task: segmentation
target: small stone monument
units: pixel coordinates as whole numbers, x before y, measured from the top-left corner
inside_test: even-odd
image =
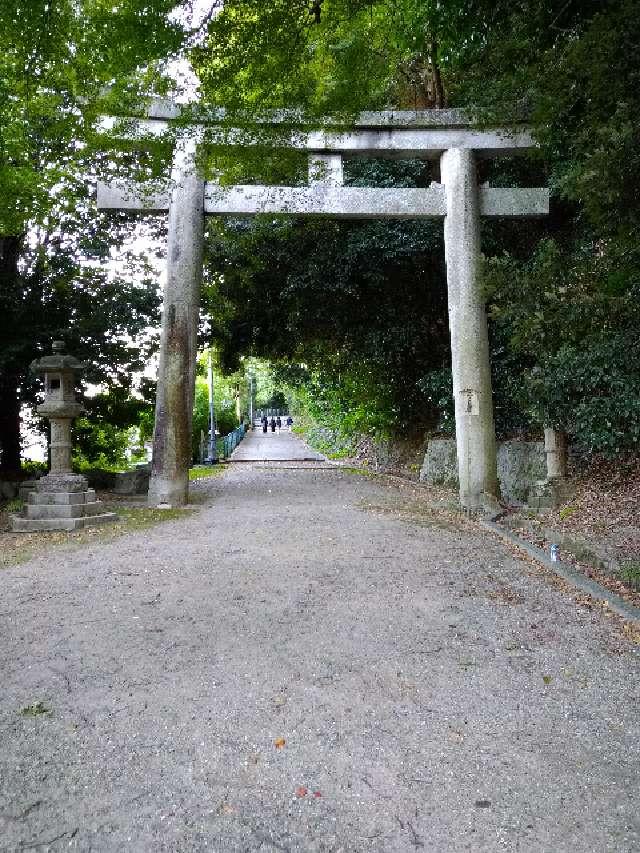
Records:
[[[53,354],[32,362],[31,367],[32,372],[44,374],[45,396],[43,403],[37,408],[37,413],[49,419],[51,427],[50,458],[50,473],[38,481],[35,488],[28,496],[28,501],[22,513],[11,516],[11,526],[14,531],[23,532],[54,530],[71,530],[117,520],[117,514],[102,511],[102,504],[96,498],[95,491],[88,488],[86,477],[72,473],[71,458],[71,421],[84,411],[75,393],[76,376],[84,369],[84,365],[71,355],[64,354],[64,344],[60,341],[53,341]]]
[[[544,428],[544,446],[546,457],[547,476],[545,480],[537,481],[530,492],[527,503],[531,507],[537,509],[554,509],[570,501],[575,495],[575,489],[568,479],[567,468],[567,448],[566,433],[552,428]]]

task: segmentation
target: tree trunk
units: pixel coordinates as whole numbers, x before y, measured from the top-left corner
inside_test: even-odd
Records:
[[[12,478],[20,473],[21,468],[20,415],[20,402],[18,392],[18,379],[12,376],[2,375],[0,379],[0,475],[4,478]]]
[[[20,459],[20,401],[18,393],[19,379],[10,362],[3,362],[0,353],[0,474],[4,477],[12,477],[20,473],[21,466]],[[14,235],[6,236],[0,235],[0,314],[0,326],[11,322],[11,318],[14,314],[15,302],[12,306],[12,297],[15,297],[18,280],[18,264],[22,242],[22,236]],[[0,332],[0,339],[6,340],[8,336]],[[3,304],[7,299],[9,304]]]
[[[432,77],[432,83],[434,106],[439,109],[446,107],[446,97],[442,80],[440,69],[438,62],[438,45],[435,39],[430,43],[430,61]]]

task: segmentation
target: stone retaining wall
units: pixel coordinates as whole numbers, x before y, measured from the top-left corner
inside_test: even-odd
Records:
[[[546,460],[543,442],[513,441],[498,442],[497,463],[497,470],[502,499],[519,504],[526,502],[529,491],[536,481],[543,480],[546,476]],[[428,444],[420,474],[420,481],[434,485],[441,485],[454,489],[458,488],[458,478],[456,444],[454,439],[432,439]]]

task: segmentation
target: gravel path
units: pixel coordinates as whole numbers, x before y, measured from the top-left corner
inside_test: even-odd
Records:
[[[581,607],[487,534],[407,515],[407,493],[340,470],[277,468],[244,464],[201,486],[206,504],[190,517],[99,545],[64,551],[4,571],[0,576],[0,850],[161,851],[524,851],[621,853],[640,849],[638,656],[609,618]]]

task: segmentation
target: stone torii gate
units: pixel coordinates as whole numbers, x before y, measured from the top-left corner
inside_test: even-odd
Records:
[[[538,217],[548,214],[548,189],[493,188],[476,184],[476,158],[514,155],[535,147],[528,130],[480,130],[473,128],[467,116],[459,109],[363,113],[349,130],[328,122],[321,130],[300,130],[291,134],[290,147],[309,152],[309,181],[306,187],[239,185],[224,188],[204,180],[197,172],[196,155],[204,127],[194,124],[179,138],[174,151],[171,190],[147,193],[140,184],[116,182],[98,185],[98,207],[152,213],[168,211],[167,281],[164,291],[159,371],[149,504],[181,505],[187,501],[200,286],[202,276],[204,215],[241,216],[272,213],[366,219],[443,219],[447,276],[457,450],[461,506],[476,510],[497,493],[496,453],[486,312],[478,277],[481,217]],[[427,188],[356,188],[343,186],[343,157],[439,158],[442,181]],[[170,120],[178,117],[181,108],[165,101],[153,102],[146,119],[134,121],[134,134],[158,136],[167,132]],[[248,144],[240,141],[219,132],[223,144]],[[207,133],[217,134],[213,116]]]

